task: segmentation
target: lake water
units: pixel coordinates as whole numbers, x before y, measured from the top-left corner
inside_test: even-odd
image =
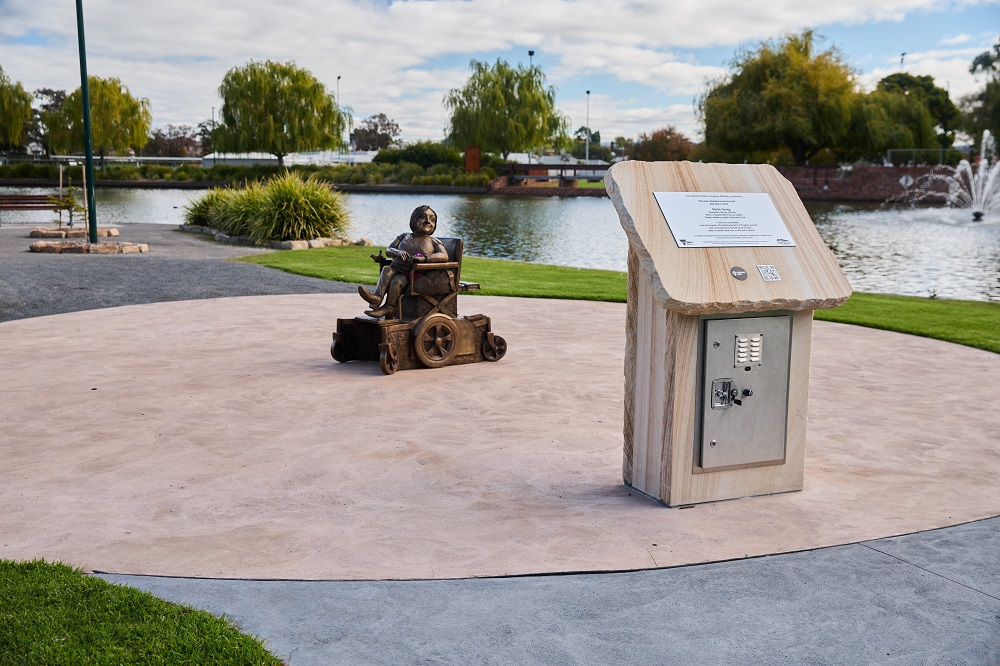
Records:
[[[1000,301],[1000,221],[996,215],[976,224],[967,210],[935,208],[879,210],[877,206],[806,204],[819,232],[837,257],[855,290],[961,299]],[[588,268],[626,270],[627,241],[611,202],[604,198],[519,198],[461,195],[346,194],[346,200],[352,219],[351,237],[366,237],[383,246],[407,229],[409,214],[419,204],[430,204],[439,214],[438,235],[464,237],[466,254]],[[112,226],[141,222],[176,225],[182,223],[185,205],[202,194],[201,190],[98,189],[98,224]],[[0,223],[17,222],[43,223],[52,219],[52,212],[3,212]],[[52,189],[3,188],[0,192],[45,193]]]

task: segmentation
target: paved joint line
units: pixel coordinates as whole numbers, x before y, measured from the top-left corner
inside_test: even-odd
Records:
[[[939,577],[950,582],[1000,602],[1000,598],[983,591],[975,588],[953,579],[897,556],[878,549],[866,543],[861,543],[861,545],[874,551],[887,556],[898,561],[914,567],[926,572],[934,576]]]

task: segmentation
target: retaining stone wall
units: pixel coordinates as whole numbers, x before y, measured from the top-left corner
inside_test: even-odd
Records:
[[[778,167],[779,172],[792,183],[801,199],[805,201],[870,202],[881,202],[903,193],[904,188],[899,179],[908,176],[917,180],[931,171],[932,167],[923,166],[915,167],[886,167],[868,166],[843,169],[836,167]]]

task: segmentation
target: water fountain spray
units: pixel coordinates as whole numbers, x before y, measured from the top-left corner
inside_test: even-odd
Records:
[[[997,149],[995,139],[987,129],[983,134],[980,146],[980,161],[974,169],[968,160],[961,160],[957,167],[940,167],[919,179],[901,198],[908,203],[917,203],[942,198],[946,206],[958,208],[971,209],[974,221],[981,221],[988,211],[1000,210],[1000,163],[997,159]]]

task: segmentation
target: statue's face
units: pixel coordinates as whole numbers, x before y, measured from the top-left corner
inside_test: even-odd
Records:
[[[432,235],[436,229],[436,224],[437,218],[436,214],[433,210],[428,208],[421,215],[415,222],[412,229],[414,232],[423,235]]]

